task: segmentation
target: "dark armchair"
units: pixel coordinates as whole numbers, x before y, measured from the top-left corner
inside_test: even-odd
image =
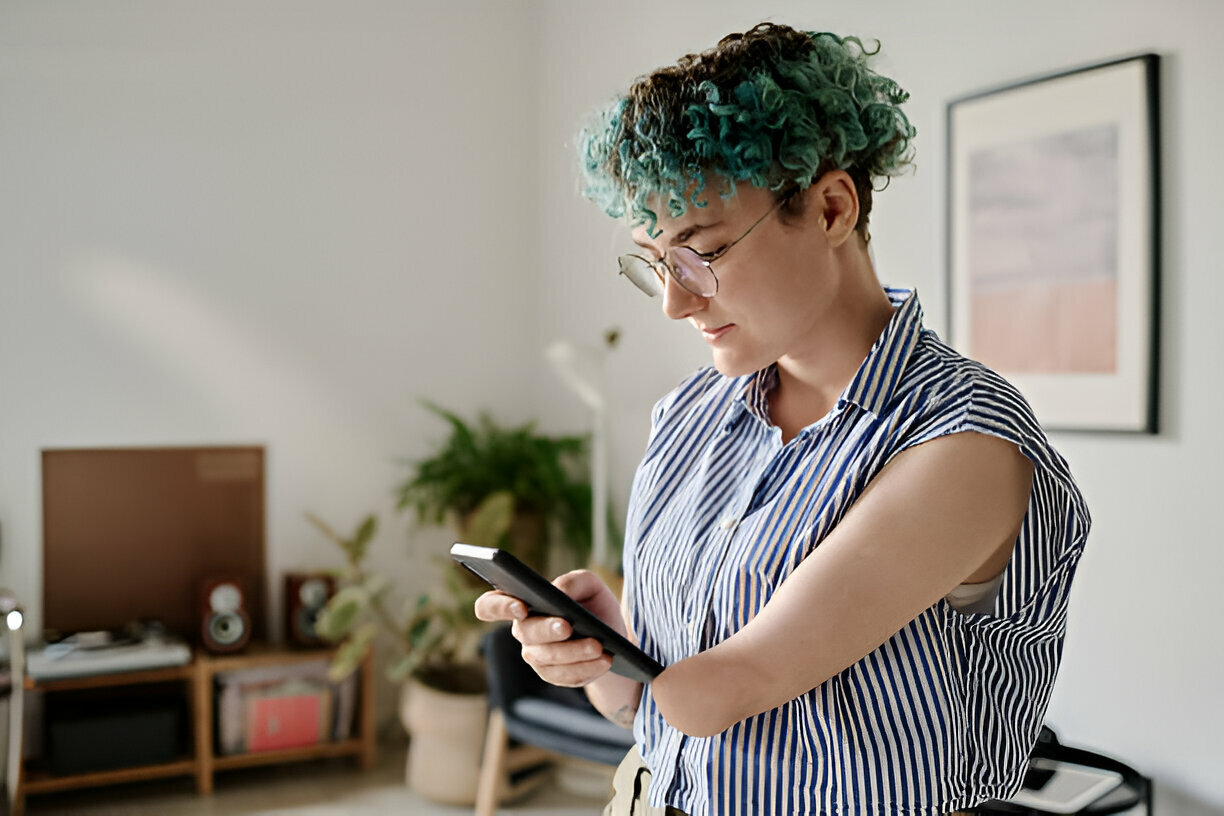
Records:
[[[559,754],[606,765],[616,766],[634,743],[631,732],[609,721],[591,706],[582,690],[556,687],[545,682],[522,660],[519,643],[513,638],[507,625],[487,633],[483,643],[488,672],[490,715],[476,803],[476,816],[491,816],[500,802],[524,794],[538,783],[541,774],[537,773]]]

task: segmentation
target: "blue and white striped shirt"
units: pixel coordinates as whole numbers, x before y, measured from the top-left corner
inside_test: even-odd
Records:
[[[676,806],[691,815],[798,816],[802,814],[944,814],[1016,792],[1044,715],[1061,655],[1069,586],[1091,522],[1065,461],[1053,450],[1021,395],[996,373],[957,354],[923,326],[917,294],[889,289],[896,313],[831,412],[783,446],[779,429],[769,424],[766,397],[778,377],[774,366],[752,375],[727,379],[711,369],[699,370],[655,406],[649,444],[634,480],[626,529],[625,572],[630,625],[644,650],[666,666],[714,646],[741,629],[769,600],[772,593],[836,525],[873,477],[900,451],[941,436],[973,430],[1013,442],[1036,465],[1031,499],[992,614],[965,614],[941,599],[863,659],[804,695],[707,738],[688,737],[664,722],[647,685],[635,722],[634,733],[652,774],[651,804]]]

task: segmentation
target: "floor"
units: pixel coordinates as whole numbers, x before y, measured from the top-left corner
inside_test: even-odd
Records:
[[[398,816],[471,816],[473,808],[442,805],[415,796],[404,784],[405,744],[381,745],[376,768],[363,774],[350,759],[321,760],[307,763],[223,772],[216,776],[213,796],[197,796],[190,779],[156,781],[29,797],[25,811],[31,816],[66,814],[86,816],[338,816],[367,816],[391,814]],[[521,800],[498,810],[499,816],[599,816],[606,801],[566,790],[554,781]]]
[[[30,797],[26,809],[29,816],[68,814],[84,816],[318,816],[368,816],[388,814],[399,816],[471,816],[472,808],[441,805],[415,796],[404,784],[405,744],[381,745],[376,768],[363,774],[349,758],[218,773],[215,793],[209,797],[196,796],[191,779],[157,781]],[[523,799],[497,810],[498,816],[601,816],[605,798],[571,792],[554,782]],[[1179,793],[1168,786],[1156,784],[1153,813],[1162,816],[1224,816],[1224,809]]]

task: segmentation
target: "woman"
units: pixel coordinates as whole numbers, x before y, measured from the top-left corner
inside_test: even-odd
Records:
[[[607,813],[768,814],[945,814],[1016,792],[1045,711],[1061,652],[1069,586],[1089,528],[1088,512],[1063,460],[1050,446],[1023,398],[997,374],[959,355],[925,329],[916,293],[880,286],[867,250],[872,188],[907,165],[913,130],[899,106],[908,97],[894,82],[871,71],[860,41],[764,24],[640,79],[582,136],[589,195],[611,215],[630,219],[638,249],[620,259],[620,272],[649,295],[661,295],[664,314],[691,324],[711,347],[714,367],[696,372],[656,405],[647,449],[634,481],[626,529],[623,602],[593,574],[579,570],[556,579],[559,586],[668,667],[647,687],[608,672],[609,659],[592,640],[571,640],[564,620],[527,617],[521,601],[489,592],[475,605],[482,620],[511,620],[525,659],[543,678],[558,685],[583,686],[599,711],[634,730],[637,745],[617,774],[617,794]]]

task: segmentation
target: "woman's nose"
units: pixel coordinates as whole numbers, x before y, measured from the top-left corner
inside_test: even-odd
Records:
[[[670,319],[681,320],[686,319],[703,307],[708,299],[692,293],[679,284],[673,275],[669,273],[663,276],[663,311]]]

